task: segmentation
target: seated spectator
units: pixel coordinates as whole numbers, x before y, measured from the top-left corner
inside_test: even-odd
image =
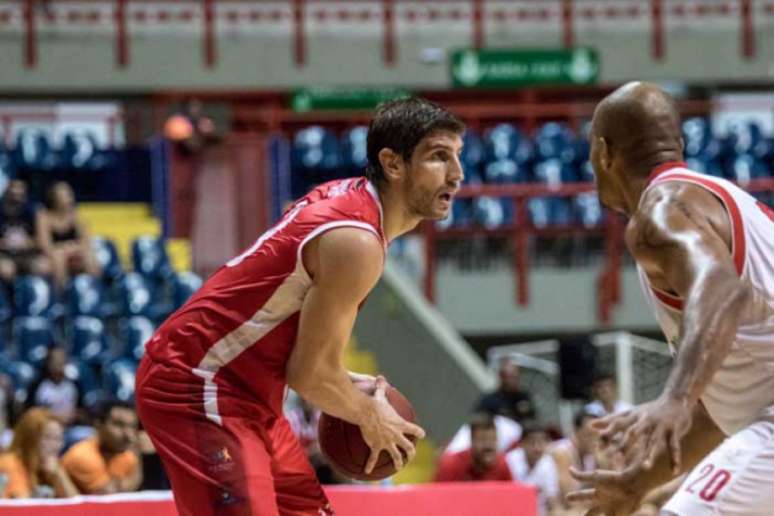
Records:
[[[615,379],[611,374],[603,374],[596,377],[592,384],[592,390],[593,400],[584,407],[585,411],[598,417],[603,417],[607,415],[625,411],[631,409],[633,405],[618,398],[618,391]]]
[[[118,401],[109,401],[102,405],[97,416],[96,433],[95,437],[84,440],[72,446],[64,456],[62,462],[81,493],[88,494],[105,494],[136,491],[142,482],[142,470],[137,449],[138,443],[138,420],[133,406],[127,403]]]
[[[39,249],[49,258],[55,283],[58,288],[63,289],[70,274],[83,272],[95,276],[99,274],[99,268],[92,250],[90,239],[85,227],[78,218],[73,190],[66,182],[60,181],[53,184],[48,190],[45,197],[45,208],[38,211],[36,219],[36,235]]]
[[[45,407],[66,426],[72,425],[76,418],[77,412],[81,405],[81,398],[79,388],[76,383],[65,376],[65,368],[67,361],[66,349],[55,345],[49,349],[43,368],[38,379],[29,386],[26,407],[37,406]]]
[[[597,438],[590,424],[598,417],[583,410],[574,417],[574,431],[571,437],[554,442],[549,448],[549,452],[555,463],[558,471],[560,491],[560,499],[563,504],[566,496],[569,492],[577,490],[583,487],[570,475],[570,466],[580,471],[593,471],[597,464]]]
[[[3,498],[31,498],[69,497],[77,495],[78,491],[59,459],[59,454],[63,445],[63,426],[48,410],[41,408],[31,408],[23,414],[14,428],[14,435],[9,451],[0,456],[0,476],[4,481],[1,493]]]
[[[538,512],[541,516],[549,514],[560,506],[559,495],[559,481],[556,464],[551,456],[545,452],[550,439],[546,429],[532,422],[527,422],[523,428],[521,446],[509,452],[506,456],[506,461],[512,478],[524,484],[535,486],[538,491]]]
[[[510,481],[512,478],[505,461],[505,456],[497,451],[497,430],[492,417],[486,413],[473,415],[468,424],[470,428],[472,445],[470,449],[454,453],[444,454],[440,459],[434,480],[438,482],[449,481]]]
[[[520,425],[511,419],[504,416],[494,415],[493,419],[497,432],[497,451],[503,453],[508,451],[518,445],[522,433],[522,429]],[[454,453],[470,449],[471,445],[471,430],[469,424],[465,423],[457,432],[451,440],[444,451],[444,453]]]
[[[36,214],[35,209],[28,199],[27,184],[20,180],[16,179],[10,181],[0,201],[0,280],[10,286],[17,275],[30,274],[45,276],[51,273],[50,263],[40,252],[36,239]]]
[[[476,410],[480,412],[486,412],[492,415],[500,415],[508,417],[517,422],[535,419],[535,408],[530,394],[520,389],[520,368],[508,358],[504,358],[501,363],[499,372],[500,384],[499,389],[484,396],[480,401]]]

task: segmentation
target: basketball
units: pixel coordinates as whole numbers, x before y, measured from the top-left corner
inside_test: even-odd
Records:
[[[319,433],[319,442],[322,453],[333,467],[344,475],[357,480],[367,480],[371,481],[384,479],[396,473],[392,459],[386,451],[382,451],[373,470],[370,474],[366,474],[364,469],[371,452],[370,448],[363,439],[359,426],[347,422],[324,413],[320,417],[318,429]],[[387,400],[400,416],[410,422],[415,422],[415,412],[410,402],[396,389],[388,386],[386,393]],[[416,443],[416,438],[412,436],[407,436],[412,442]]]

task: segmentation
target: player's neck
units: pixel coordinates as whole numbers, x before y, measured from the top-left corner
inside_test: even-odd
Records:
[[[416,215],[411,213],[407,208],[407,204],[399,192],[388,189],[379,189],[379,195],[383,211],[383,229],[386,239],[390,242],[396,238],[414,229],[422,219]]]
[[[626,179],[626,185],[623,186],[623,193],[624,211],[627,217],[630,217],[637,212],[640,200],[647,186],[647,175],[634,174],[627,178]]]

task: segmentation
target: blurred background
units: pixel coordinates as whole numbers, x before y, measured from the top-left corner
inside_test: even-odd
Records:
[[[596,102],[626,80],[656,81],[679,100],[689,166],[694,170],[735,181],[771,207],[774,190],[774,1],[758,0],[2,0],[0,4],[0,370],[2,447],[11,446],[14,427],[29,406],[45,406],[62,426],[65,450],[100,431],[90,413],[107,400],[133,401],[134,369],[154,328],[186,300],[217,267],[251,243],[279,217],[285,205],[322,181],[362,174],[366,161],[366,133],[371,111],[381,101],[406,95],[419,95],[448,107],[468,124],[463,155],[466,181],[448,220],[426,224],[392,244],[386,273],[362,311],[346,355],[349,368],[364,373],[383,372],[413,403],[429,435],[414,462],[389,482],[404,483],[485,478],[504,460],[509,478],[524,482],[544,455],[554,461],[557,487],[541,487],[542,511],[560,511],[559,494],[568,488],[567,463],[591,465],[602,460],[585,440],[585,420],[656,397],[669,370],[670,358],[621,239],[625,221],[598,205],[588,158],[588,122]],[[325,481],[345,481],[326,466],[315,444],[315,411],[291,398],[287,412]],[[134,488],[166,488],[162,470],[141,433],[143,481]]]

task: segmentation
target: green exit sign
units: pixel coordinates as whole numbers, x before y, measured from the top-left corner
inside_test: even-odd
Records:
[[[599,74],[599,59],[596,50],[583,47],[572,49],[537,49],[525,50],[491,49],[477,50],[469,49],[456,51],[452,54],[451,65],[452,82],[455,87],[470,88],[505,88],[538,85],[589,85],[597,82]]]
[[[298,112],[306,112],[316,110],[369,110],[374,108],[382,102],[398,98],[410,96],[408,91],[398,88],[352,88],[330,87],[312,87],[295,90],[292,94],[289,102],[292,110]]]

